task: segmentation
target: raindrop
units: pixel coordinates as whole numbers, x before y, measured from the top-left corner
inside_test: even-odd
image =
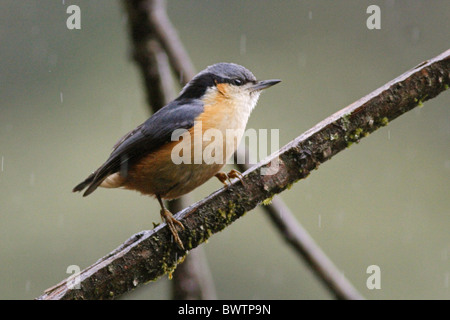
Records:
[[[342,227],[344,224],[344,214],[343,212],[339,212],[336,217],[336,226],[338,227]]]
[[[64,227],[64,215],[62,214],[61,213],[58,217],[57,225],[61,228]]]
[[[48,55],[48,63],[49,67],[55,67],[58,61],[58,55],[54,53],[52,53]]]
[[[32,173],[30,175],[30,181],[29,179],[30,186],[34,186],[35,184],[35,175],[36,174]]]
[[[122,24],[125,25],[128,23],[128,16],[127,14],[123,14],[121,20]]]
[[[10,132],[13,128],[13,125],[11,124],[6,124],[6,127],[5,125],[4,129],[6,132]]]
[[[2,155],[1,160],[1,170],[3,173],[4,169],[4,158]]]
[[[448,253],[447,249],[443,249],[441,253],[441,257],[443,261],[446,261],[448,258]]]
[[[39,26],[32,26],[31,30],[31,34],[34,36],[38,35],[40,33],[40,29]]]
[[[444,164],[445,169],[450,169],[450,160],[446,160]]]
[[[60,92],[60,98],[62,104],[63,102],[63,94],[64,93]]]
[[[240,53],[241,55],[245,55],[246,53],[246,35],[244,34],[242,34],[240,38]]]
[[[300,52],[298,56],[298,64],[300,68],[302,68],[306,67],[307,61],[306,56],[307,55],[302,52]]]
[[[417,26],[413,26],[415,27],[412,27],[410,33],[411,31],[411,39],[413,43],[417,43],[420,39],[420,30]]]
[[[284,274],[280,272],[274,272],[271,277],[268,278],[271,280],[270,283],[275,286],[277,285],[281,285],[284,281]]]
[[[122,131],[128,131],[129,129],[132,125],[132,115],[127,108],[123,108],[122,111],[121,121],[121,125]]]
[[[31,281],[29,280],[27,280],[25,284],[25,292],[28,292],[26,293],[30,292],[31,286]]]
[[[387,6],[392,7],[395,5],[395,0],[387,0],[386,3]]]
[[[319,214],[318,217],[318,227],[321,228],[321,214]]]
[[[311,21],[312,19],[312,11],[309,11],[308,13],[308,17]]]
[[[183,73],[184,72],[180,71],[179,78],[179,83],[182,84],[183,84]]]
[[[390,131],[388,128],[387,135],[387,139],[390,140]]]

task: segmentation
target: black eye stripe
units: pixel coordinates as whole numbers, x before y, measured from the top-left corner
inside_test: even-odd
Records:
[[[238,76],[239,77],[228,78],[230,77],[223,77],[209,73],[205,73],[200,76],[193,79],[182,91],[177,99],[179,100],[184,99],[198,99],[202,97],[206,91],[208,87],[212,87],[218,84],[223,83],[228,83],[235,86],[242,86],[248,82],[252,82],[253,80]]]
[[[247,80],[240,78],[219,78],[217,82],[215,83],[228,83],[237,86],[241,86],[247,82]]]
[[[233,79],[232,78],[231,83],[235,85],[240,86],[244,83],[243,82],[241,79],[235,78],[237,79]]]

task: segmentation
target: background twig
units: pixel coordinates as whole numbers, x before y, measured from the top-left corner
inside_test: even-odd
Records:
[[[360,300],[365,298],[358,292],[343,274],[337,268],[329,258],[324,253],[314,240],[297,220],[281,198],[275,196],[270,203],[262,207],[267,215],[281,235],[286,241],[311,268],[319,278],[337,299],[348,300]],[[238,168],[242,171],[247,171],[250,167],[247,163],[239,163],[236,159],[249,159],[246,154],[241,153],[234,158]]]

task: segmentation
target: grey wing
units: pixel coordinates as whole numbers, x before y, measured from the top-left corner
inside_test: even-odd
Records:
[[[188,104],[175,100],[157,112],[145,122],[124,136],[114,145],[112,153],[104,164],[73,189],[74,193],[88,187],[82,196],[86,196],[91,193],[110,175],[121,170],[124,166],[129,165],[159,148],[164,144],[172,141],[172,133],[177,129],[188,129],[192,127],[196,118],[203,112],[203,103],[199,100],[190,101]]]

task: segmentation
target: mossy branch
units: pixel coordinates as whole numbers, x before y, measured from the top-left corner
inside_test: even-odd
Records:
[[[322,163],[330,159],[336,154],[403,114],[448,89],[450,82],[450,49],[438,56],[424,62],[361,99],[324,120],[286,145],[277,152],[245,172],[243,176],[244,186],[238,181],[229,187],[220,189],[209,196],[176,214],[176,218],[184,224],[185,230],[178,232],[187,250],[183,251],[171,241],[171,234],[164,223],[150,231],[144,231],[133,236],[112,252],[81,272],[74,282],[72,277],[47,290],[39,299],[112,299],[145,283],[156,280],[167,273],[169,276],[190,250],[200,245],[214,234],[223,229],[265,200],[283,191],[299,180],[305,178]],[[274,175],[261,175],[262,170],[269,171],[276,167]],[[79,284],[79,289],[72,288],[74,284]]]

